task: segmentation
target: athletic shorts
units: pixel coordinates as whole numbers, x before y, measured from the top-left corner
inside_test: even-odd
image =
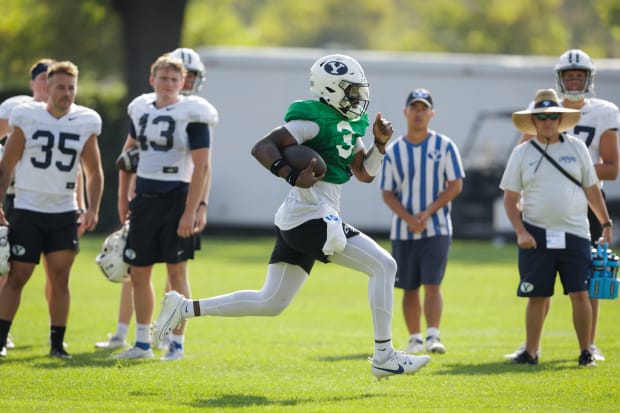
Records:
[[[270,264],[282,262],[301,266],[309,275],[313,266],[315,259],[325,263],[329,262],[328,256],[325,255],[322,250],[326,240],[327,224],[321,219],[314,219],[306,222],[290,230],[283,231],[276,227],[276,241],[269,262]],[[347,239],[357,235],[360,233],[357,229],[343,222],[342,227]]]
[[[451,243],[451,236],[435,236],[416,240],[392,240],[392,254],[398,265],[395,282],[395,287],[407,290],[413,290],[417,289],[422,285],[440,285],[444,277]]]
[[[62,250],[71,250],[79,253],[78,228],[80,215],[78,211],[72,211],[60,213],[44,213],[21,209],[14,209],[10,220],[9,241],[11,248],[11,260],[36,264],[40,263],[40,255]]]
[[[173,264],[186,261],[194,258],[194,252],[199,244],[199,234],[186,238],[182,238],[177,235],[178,224],[185,208],[187,195],[185,191],[175,191],[168,194],[138,194],[130,203],[130,223],[126,246],[124,252],[124,262],[134,266],[147,266],[162,262]]]
[[[588,290],[588,281],[591,271],[591,251],[590,240],[566,233],[565,249],[547,249],[546,244],[546,229],[524,223],[526,230],[536,239],[537,249],[519,249],[518,256],[518,261],[520,276],[520,282],[516,294],[521,297],[551,297],[554,293],[556,274],[559,273],[565,294],[573,292]]]

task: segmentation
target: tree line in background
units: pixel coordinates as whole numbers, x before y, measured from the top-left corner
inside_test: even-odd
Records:
[[[333,0],[56,0],[3,0],[0,5],[0,101],[17,93],[28,93],[28,69],[36,59],[47,57],[75,62],[80,67],[80,89],[77,102],[97,109],[104,121],[100,143],[108,187],[115,188],[117,176],[114,169],[114,161],[127,133],[125,112],[127,100],[150,89],[148,82],[149,67],[156,57],[179,46],[197,48],[206,46],[302,47],[340,49],[365,49],[395,51],[541,55],[557,56],[570,47],[584,48],[593,58],[620,58],[620,2],[616,0],[435,0],[431,2],[420,0],[360,0],[353,2]],[[115,191],[105,191],[99,229],[106,232],[118,225]]]
[[[341,47],[349,49],[365,49],[401,51],[557,55],[569,47],[583,48],[593,57],[620,57],[620,3],[616,0],[524,0],[512,2],[501,0],[398,0],[345,2],[336,0],[174,0],[3,0],[1,5],[0,44],[0,89],[23,87],[26,71],[33,60],[45,56],[73,60],[81,67],[83,80],[106,84],[112,81],[148,86],[145,80],[139,81],[133,77],[146,78],[149,63],[161,52],[181,45],[189,47],[230,45],[234,46]],[[126,62],[142,63],[136,67]]]

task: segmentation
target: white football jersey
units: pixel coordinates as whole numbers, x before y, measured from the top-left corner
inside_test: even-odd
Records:
[[[23,131],[25,138],[25,146],[22,156],[15,169],[16,208],[50,213],[65,212],[77,209],[76,194],[77,172],[83,148],[90,136],[101,134],[102,121],[98,113],[91,109],[78,105],[72,105],[68,113],[58,120],[46,110],[46,104],[41,102],[30,102],[13,108],[8,123],[13,127],[18,127]]]
[[[155,106],[156,97],[154,93],[148,93],[135,98],[128,106],[128,113],[135,128],[136,138],[140,152],[140,159],[137,171],[137,175],[142,178],[164,181],[177,181],[190,182],[194,167],[186,129],[189,123],[207,123],[211,129],[218,123],[218,114],[216,109],[202,97],[194,96],[180,96],[175,104],[159,108]]]
[[[20,104],[34,101],[34,98],[32,96],[24,95],[18,95],[7,99],[0,104],[0,119],[9,119],[11,111]],[[7,190],[7,194],[14,194],[14,183],[13,180]],[[4,143],[0,147],[0,159],[4,149]],[[10,133],[10,128],[7,134],[7,137]],[[0,136],[0,139],[5,137],[4,136]]]
[[[23,95],[19,95],[7,99],[0,104],[0,119],[9,119],[11,111],[17,106],[23,103],[31,102],[35,99],[31,96]]]
[[[580,109],[581,117],[578,123],[573,129],[568,131],[569,134],[578,138],[585,142],[593,162],[595,164],[600,161],[600,139],[602,134],[609,129],[620,129],[620,113],[618,107],[614,104],[606,100],[595,98],[586,98],[584,106]]]

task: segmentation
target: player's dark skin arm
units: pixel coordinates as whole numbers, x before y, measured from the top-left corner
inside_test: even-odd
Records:
[[[251,153],[264,168],[270,170],[272,164],[277,160],[283,157],[280,151],[280,148],[299,144],[296,140],[285,127],[281,126],[271,131],[267,136],[257,142],[252,148]],[[316,159],[312,159],[305,169],[299,171],[299,176],[295,182],[295,186],[306,188],[310,187],[320,180],[324,176],[314,176],[313,172]],[[292,171],[291,167],[287,165],[279,169],[279,176],[286,179]]]

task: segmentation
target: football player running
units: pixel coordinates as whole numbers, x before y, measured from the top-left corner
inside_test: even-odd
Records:
[[[117,326],[114,334],[110,334],[107,340],[94,343],[95,347],[110,350],[120,349],[126,346],[126,338],[129,326],[134,309],[133,302],[133,290],[131,282],[122,283]],[[184,82],[180,94],[187,96],[197,94],[201,90],[205,80],[205,68],[199,56],[193,49],[185,48],[177,48],[169,54],[181,60],[186,70]],[[196,224],[197,232],[202,232],[206,225],[207,209],[211,183],[211,168],[207,172],[207,178],[196,218]],[[168,350],[161,360],[174,360],[182,357],[183,351],[177,351],[177,344],[173,344],[168,340],[160,343],[159,348],[164,348]],[[129,188],[119,188],[119,193],[128,194],[129,199],[133,198],[133,187],[135,183],[135,174],[129,180]],[[169,279],[166,283],[165,291],[170,291],[170,284]],[[153,98],[156,94],[153,92],[142,96]],[[183,340],[182,333],[176,338],[177,342]],[[215,126],[217,119],[217,112],[215,112],[215,120],[211,126]],[[124,221],[127,217],[121,216],[120,222]],[[213,152],[209,149],[209,158]]]
[[[378,114],[372,126],[374,144],[367,152],[362,141],[370,122],[366,112],[369,102],[369,87],[363,70],[357,61],[348,56],[335,54],[322,57],[312,65],[310,72],[310,91],[316,100],[294,101],[285,116],[285,124],[275,129],[253,146],[252,153],[259,163],[293,187],[275,215],[277,238],[267,269],[266,280],[261,290],[255,291],[243,290],[220,296],[192,301],[179,292],[173,291],[167,293],[159,316],[154,326],[152,339],[155,344],[163,339],[172,329],[189,318],[200,316],[276,316],[286,308],[307,279],[316,260],[326,263],[333,263],[362,272],[368,276],[368,296],[374,328],[374,355],[370,358],[372,375],[379,378],[416,372],[430,361],[430,356],[415,356],[396,351],[392,346],[391,329],[393,310],[393,292],[396,264],[392,256],[369,237],[341,220],[339,214],[342,187],[352,175],[362,182],[370,183],[380,170],[387,142],[393,134],[391,123]],[[291,145],[307,144],[326,161],[327,171],[322,177],[313,174],[314,159],[305,170],[295,170],[282,158],[281,149]]]
[[[50,356],[66,359],[71,359],[63,345],[70,305],[69,276],[78,248],[78,230],[80,218],[85,230],[93,230],[98,222],[98,215],[103,188],[103,174],[97,138],[101,131],[101,118],[94,110],[74,104],[77,91],[78,69],[73,63],[67,61],[52,63],[47,70],[47,85],[48,97],[46,102],[30,102],[17,106],[11,111],[9,123],[12,128],[0,165],[0,200],[4,198],[15,171],[15,197],[9,237],[11,247],[11,266],[5,286],[0,292],[0,350],[5,348],[9,330],[20,303],[21,293],[43,253],[51,289],[49,303],[51,327],[51,345]],[[86,178],[88,208],[84,214],[79,214],[76,190],[80,163]],[[0,224],[7,225],[5,211],[0,208]]]
[[[186,70],[182,60],[170,54],[163,54],[151,66],[150,83],[155,92],[138,96],[129,105],[130,131],[122,151],[138,145],[140,159],[136,173],[135,196],[129,201],[131,175],[123,171],[119,171],[119,191],[118,208],[121,222],[129,215],[130,223],[123,260],[132,267],[130,271],[136,320],[136,338],[134,347],[113,356],[128,359],[153,357],[149,335],[153,312],[154,294],[151,279],[153,264],[165,262],[170,287],[189,297],[190,289],[187,271],[187,259],[193,259],[199,236],[206,222],[204,204],[210,173],[210,128],[217,123],[218,115],[214,107],[203,98],[195,96],[185,96],[180,93],[183,87]],[[175,329],[168,353],[164,356],[163,360],[177,360],[183,357],[184,324]]]
[[[554,68],[556,80],[556,87],[562,98],[562,106],[567,108],[581,110],[581,118],[575,127],[567,133],[583,140],[588,148],[598,177],[601,182],[607,180],[613,181],[617,178],[619,170],[618,129],[620,125],[620,112],[616,105],[606,100],[594,97],[594,79],[596,68],[590,56],[581,49],[570,49],[562,54]],[[592,326],[590,336],[590,352],[596,361],[604,361],[605,357],[599,348],[595,344],[596,330],[599,311],[599,300],[591,297],[592,315]],[[602,227],[591,208],[588,208],[588,218],[590,225],[591,241],[593,245],[597,243],[602,234]],[[514,359],[525,349],[524,344],[512,353],[506,354],[506,358]],[[545,303],[545,317],[549,311],[552,298],[548,298]],[[524,135],[520,142],[532,139],[531,135]],[[532,103],[529,109],[533,107]]]

